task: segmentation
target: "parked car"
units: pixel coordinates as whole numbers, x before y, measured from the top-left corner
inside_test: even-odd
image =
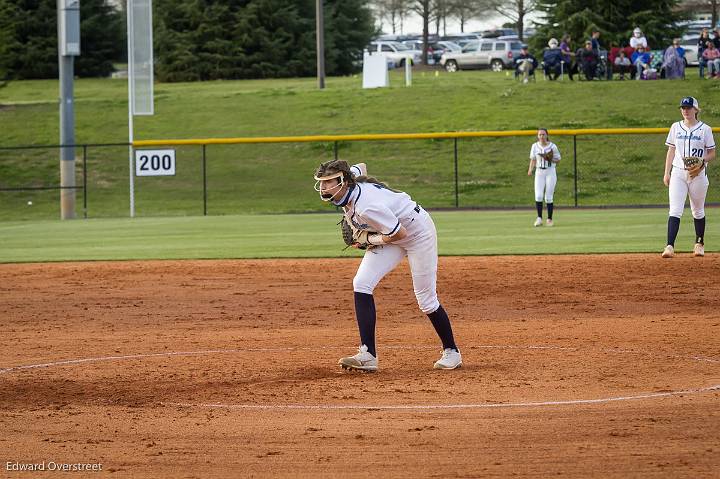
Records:
[[[513,29],[503,28],[499,29],[496,29],[483,31],[481,35],[483,39],[497,38],[503,36],[517,36],[517,31]]]
[[[681,40],[680,45],[685,51],[685,62],[686,66],[690,65],[697,66],[699,62],[698,61],[698,42],[699,36],[691,37]]]
[[[372,54],[381,53],[383,54],[396,65],[402,67],[408,61],[410,62],[410,66],[421,61],[422,51],[412,49],[403,43],[392,41],[372,41],[366,48],[367,51]]]
[[[516,40],[489,40],[472,42],[463,47],[462,52],[454,52],[446,53],[441,57],[440,64],[443,65],[448,72],[454,72],[460,69],[465,69],[489,67],[494,71],[501,71],[505,68],[512,68],[514,63],[514,57],[520,54],[522,43]]]
[[[431,58],[434,64],[439,63],[443,54],[447,52],[458,52],[462,50],[461,46],[453,42],[447,41],[437,41],[435,42],[429,42],[428,49],[428,53],[429,61]],[[415,40],[409,41],[402,42],[412,49],[422,52],[423,48],[423,44],[422,40]]]
[[[440,41],[450,41],[459,45],[462,47],[468,43],[472,41],[476,41],[481,39],[481,34],[469,33],[467,34],[463,33],[461,34],[453,34],[440,37]]]

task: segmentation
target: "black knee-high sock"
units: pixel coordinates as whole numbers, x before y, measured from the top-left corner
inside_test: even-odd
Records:
[[[375,338],[376,312],[373,295],[359,292],[354,292],[356,318],[358,325],[360,335],[361,343],[367,346],[368,350],[373,356],[377,357],[376,351]]]
[[[704,217],[700,219],[694,219],[694,223],[696,235],[696,243],[704,244],[704,239],[705,227],[706,221]]]
[[[674,246],[675,241],[679,230],[680,224],[680,218],[669,215],[668,222],[667,244]]]
[[[441,340],[443,345],[443,349],[449,349],[447,348],[458,350],[454,340],[453,334],[450,322],[447,314],[441,305],[435,312],[428,314],[428,316],[433,326]]]
[[[552,203],[547,203],[548,217],[548,219],[552,220],[553,216],[553,212],[554,204]]]
[[[541,218],[542,217],[542,213],[543,205],[542,201],[538,202],[537,200],[536,202],[537,216]]]

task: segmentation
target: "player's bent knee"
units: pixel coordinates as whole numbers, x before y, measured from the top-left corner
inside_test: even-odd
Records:
[[[438,300],[437,299],[433,302],[429,302],[424,304],[418,303],[420,308],[422,312],[426,314],[430,314],[434,312],[439,308],[440,304]]]
[[[436,294],[416,294],[416,298],[420,309],[424,314],[429,314],[435,311],[439,308],[440,304]]]
[[[705,212],[703,207],[702,209],[694,210],[692,211],[692,215],[694,219],[701,219],[705,217]]]
[[[374,286],[369,283],[361,278],[355,277],[353,280],[353,291],[355,292],[369,294],[373,294],[374,290]]]

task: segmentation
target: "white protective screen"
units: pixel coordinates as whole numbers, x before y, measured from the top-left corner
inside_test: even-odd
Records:
[[[129,63],[131,63],[129,82],[130,80],[133,86],[132,111],[134,115],[154,115],[153,88],[153,50],[152,27],[152,0],[129,0],[127,4],[133,7],[128,10],[128,33],[130,40]]]

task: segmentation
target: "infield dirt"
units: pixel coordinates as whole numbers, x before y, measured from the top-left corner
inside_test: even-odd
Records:
[[[465,365],[455,372],[431,369],[441,350],[428,319],[417,308],[406,261],[376,289],[379,373],[348,373],[336,366],[338,358],[355,352],[358,340],[352,305],[352,278],[360,259],[310,260],[108,262],[0,265],[0,476],[19,477],[27,474],[8,470],[13,463],[102,463],[101,473],[76,473],[84,476],[143,477],[608,477],[717,477],[720,461],[720,254],[695,259],[687,253],[666,261],[655,255],[615,255],[440,258],[439,295],[452,320]]]

